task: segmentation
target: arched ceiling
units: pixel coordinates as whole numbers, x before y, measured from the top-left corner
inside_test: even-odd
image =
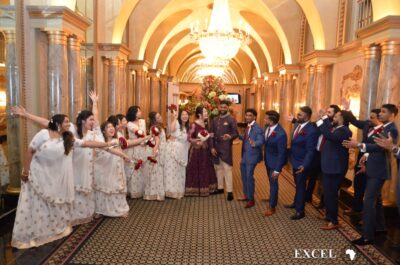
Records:
[[[232,24],[234,28],[239,29],[241,20],[249,26],[252,43],[242,47],[235,59],[235,63],[230,67],[231,79],[235,73],[237,82],[250,80],[254,77],[261,77],[264,72],[276,72],[280,63],[291,64],[297,63],[299,50],[300,25],[303,13],[306,17],[312,33],[314,49],[321,50],[335,47],[335,34],[332,34],[332,27],[335,31],[337,19],[338,0],[327,1],[321,0],[229,0]],[[198,21],[203,25],[205,19],[210,17],[212,0],[159,0],[155,1],[135,0],[122,0],[120,13],[115,20],[112,36],[112,43],[120,43],[125,30],[128,30],[128,42],[131,53],[130,58],[149,61],[152,68],[159,69],[165,74],[174,75],[176,80],[185,77],[192,76],[195,62],[199,56],[193,55],[199,50],[197,44],[193,43],[188,36],[190,24]],[[280,54],[283,50],[284,59],[280,62]]]

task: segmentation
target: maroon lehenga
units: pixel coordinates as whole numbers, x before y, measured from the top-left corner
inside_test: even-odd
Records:
[[[206,141],[202,146],[196,146],[192,143],[189,150],[189,158],[187,168],[185,190],[185,196],[207,196],[216,191],[217,187],[217,180],[212,161],[211,153],[208,145]],[[189,135],[189,139],[196,139],[199,132],[206,129],[196,123],[192,123],[190,128]]]

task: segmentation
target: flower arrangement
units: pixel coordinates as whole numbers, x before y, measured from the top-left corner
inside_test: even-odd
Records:
[[[159,136],[160,132],[159,128],[157,126],[153,126],[152,128],[151,126],[151,131],[152,135],[157,136]]]
[[[201,130],[198,134],[198,136],[197,136],[202,142],[207,141],[210,136],[210,135],[207,130]]]
[[[143,160],[139,159],[135,164],[134,168],[136,171],[140,169],[143,165]]]
[[[154,157],[148,156],[147,160],[151,162],[152,163],[156,164],[158,162]]]
[[[208,111],[211,119],[219,115],[218,107],[221,101],[226,101],[230,107],[233,103],[228,96],[224,89],[223,82],[222,78],[212,76],[208,76],[203,78],[202,88],[201,99],[203,105]]]
[[[178,107],[174,104],[170,104],[172,105],[167,106],[167,110],[168,110],[172,113],[174,112],[172,111],[177,111],[178,109]]]
[[[150,138],[150,139],[146,141],[146,145],[150,147],[150,148],[154,148],[155,146],[155,141],[153,137]]]
[[[142,130],[137,130],[135,133],[135,135],[139,138],[144,138],[145,136],[144,131]]]
[[[128,148],[128,144],[125,138],[123,137],[121,137],[118,139],[119,143],[119,144],[121,148],[121,149],[125,150],[124,149]]]

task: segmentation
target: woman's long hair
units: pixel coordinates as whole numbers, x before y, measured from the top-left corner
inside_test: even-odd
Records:
[[[178,116],[178,121],[180,125],[180,129],[182,132],[185,127],[187,133],[188,131],[189,133],[189,120],[186,122],[184,126],[183,125],[182,117],[181,117],[184,111],[185,112],[187,113],[189,118],[190,118],[190,115],[188,111],[186,110],[180,110]]]
[[[116,137],[117,134],[116,129],[113,123],[107,120],[108,121],[103,122],[100,127],[102,133],[104,138],[105,142],[107,142],[107,138],[108,138],[106,134],[106,128],[108,125],[109,124],[113,125],[113,126],[115,130],[115,132],[113,138],[117,138]]]
[[[64,149],[64,155],[68,155],[72,149],[74,144],[74,138],[73,134],[69,131],[66,131],[62,133],[62,134]],[[49,122],[48,127],[48,129],[52,131],[59,132],[59,126],[63,126],[62,125],[64,121],[67,116],[63,114],[57,114],[53,116]]]
[[[162,124],[159,124],[156,119],[156,114],[157,116],[158,112],[151,111],[153,112],[150,112],[148,117],[149,119],[149,128],[154,127],[152,126],[156,126],[161,132],[162,128]]]
[[[85,121],[91,116],[93,116],[93,112],[88,110],[83,110],[78,114],[76,122],[77,129],[77,133],[80,139],[84,138],[83,137],[83,121]]]

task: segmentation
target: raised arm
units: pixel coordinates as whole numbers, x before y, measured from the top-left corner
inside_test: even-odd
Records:
[[[12,106],[11,109],[12,114],[21,117],[25,118],[28,120],[32,121],[40,126],[44,128],[47,128],[49,123],[49,120],[45,118],[38,116],[32,114],[26,111],[24,107],[20,106]]]
[[[176,127],[178,120],[177,122],[178,116],[178,115],[176,111],[171,112],[173,113],[169,112],[168,111],[168,115],[170,120],[169,132],[172,133],[176,131],[177,127],[177,125]]]
[[[98,96],[96,92],[94,91],[90,91],[89,94],[89,96],[92,101],[92,111],[94,116],[95,122],[94,127],[98,127],[100,126],[98,114]]]
[[[341,130],[336,130],[333,132],[331,132],[331,130],[329,128],[330,125],[328,120],[326,118],[321,125],[320,124],[319,128],[324,137],[328,140],[334,142],[341,143],[345,140],[349,139],[352,135],[347,134],[345,131]]]

